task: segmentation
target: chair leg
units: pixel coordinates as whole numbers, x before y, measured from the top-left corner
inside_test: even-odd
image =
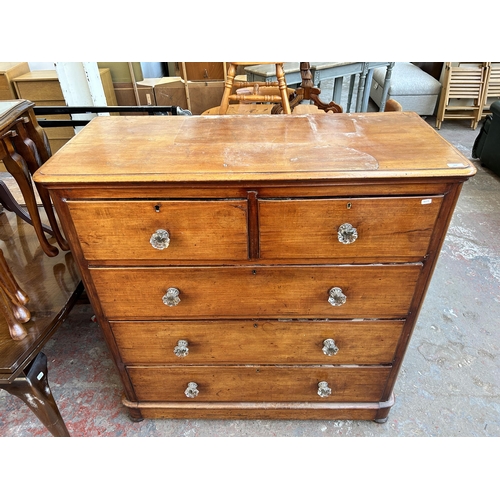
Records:
[[[229,106],[229,97],[231,94],[233,86],[234,78],[236,74],[236,66],[232,64],[229,64],[225,83],[224,90],[219,109],[219,114],[226,114]]]
[[[48,383],[47,372],[47,358],[45,354],[40,352],[28,368],[25,370],[24,375],[15,379],[12,384],[1,387],[6,391],[22,400],[33,412],[53,436],[58,437],[69,437],[70,435],[63,420],[52,394]]]
[[[3,181],[0,181],[0,204],[7,210],[16,214],[23,220],[32,225],[34,225],[30,216],[17,202]],[[53,236],[53,230],[48,226],[42,223],[42,227],[45,232]]]
[[[276,64],[276,73],[277,79],[279,83],[279,87],[281,96],[283,111],[284,114],[291,114],[290,104],[286,85],[284,69],[282,64]]]

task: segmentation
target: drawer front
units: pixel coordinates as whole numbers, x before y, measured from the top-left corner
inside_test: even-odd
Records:
[[[65,103],[65,99],[61,87],[60,82],[56,79],[52,80],[44,80],[22,81],[16,81],[18,91],[20,98],[27,99],[33,101],[46,101],[50,100],[52,101],[57,100]]]
[[[313,200],[259,200],[260,258],[277,260],[292,259],[336,259],[349,262],[361,262],[361,259],[379,262],[419,260],[426,254],[432,232],[442,201],[442,195],[423,198],[413,197]],[[353,237],[353,230],[344,225],[348,224],[356,231]]]
[[[105,314],[110,319],[245,318],[373,318],[381,319],[402,318],[407,315],[422,264],[370,266],[284,266],[269,267],[123,268],[91,268],[90,272]],[[174,306],[165,305],[163,300],[168,298],[167,291],[172,288],[179,290],[180,302]],[[341,294],[345,296],[345,303],[333,306],[329,301],[342,303]]]
[[[405,322],[399,321],[231,321],[114,322],[110,323],[124,364],[243,364],[387,364],[393,362],[395,350]]]
[[[338,401],[361,402],[371,402],[380,401],[390,371],[389,367],[361,367],[357,368],[335,367],[273,367],[263,366],[229,367],[225,366],[219,367],[185,367],[176,366],[172,367],[126,367],[139,401],[169,401],[200,402],[204,401],[295,402],[331,402]],[[319,397],[318,392],[320,382],[327,382],[332,394],[326,397]],[[193,398],[186,396],[185,392],[192,381],[197,385],[198,395]]]
[[[187,261],[208,260],[213,261],[244,260],[248,258],[247,204],[245,200],[225,201],[137,201],[117,202],[109,201],[95,202],[69,201],[68,205],[86,260],[128,260]],[[155,248],[150,241],[159,229],[168,232],[169,242],[167,248]]]

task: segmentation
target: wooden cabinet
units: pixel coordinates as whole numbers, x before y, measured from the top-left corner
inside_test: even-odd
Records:
[[[36,179],[50,190],[83,275],[86,288],[122,378],[125,394],[123,401],[134,418],[276,418],[385,420],[394,401],[393,389],[463,182],[475,172],[474,166],[414,113],[369,114],[157,117],[98,117],[37,173]]]
[[[225,80],[225,63],[221,62],[188,62],[182,63],[176,62],[176,70],[184,80]]]
[[[26,62],[0,62],[0,100],[10,100],[18,98],[13,82],[13,79],[30,71],[29,64]]]
[[[13,79],[13,83],[20,98],[29,100],[40,106],[66,106],[66,103],[57,74],[56,70],[39,70],[26,73]],[[52,153],[56,152],[70,139],[75,135],[75,130],[71,127],[46,128],[46,133],[50,143]],[[99,70],[108,105],[116,105],[116,99],[109,69],[105,68],[100,68]],[[38,116],[39,120],[45,118],[66,120],[70,119],[70,115],[52,115],[50,116]]]

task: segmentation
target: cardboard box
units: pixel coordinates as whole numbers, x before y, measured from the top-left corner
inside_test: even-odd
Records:
[[[138,105],[134,89],[132,83],[115,83],[114,86],[117,104],[119,106],[136,106]],[[139,96],[139,105],[156,105],[153,89],[148,86],[142,87],[137,84],[137,88]]]
[[[187,88],[184,80],[179,77],[166,77],[157,79],[153,82],[148,83],[154,90],[156,105],[161,106],[178,106],[184,109],[188,109],[195,115],[199,115],[209,109],[220,105],[224,88],[224,81],[220,80],[206,81],[187,81]]]

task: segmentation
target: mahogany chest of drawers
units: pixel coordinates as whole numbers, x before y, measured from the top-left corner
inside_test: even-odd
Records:
[[[322,115],[97,117],[38,171],[34,179],[50,191],[82,273],[86,289],[122,379],[125,394],[123,400],[133,418],[272,418],[385,420],[394,401],[393,389],[462,185],[476,169],[414,112]]]

